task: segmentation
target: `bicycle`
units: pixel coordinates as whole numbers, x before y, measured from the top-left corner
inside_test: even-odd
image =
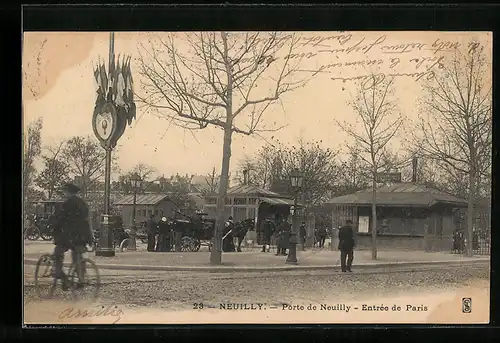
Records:
[[[66,273],[66,280],[67,290],[61,287],[63,291],[71,291],[73,300],[96,300],[98,296],[100,287],[100,277],[98,267],[91,259],[83,257],[84,252],[76,252],[77,256],[76,260],[76,264],[80,264],[81,268],[81,278],[79,277],[77,265],[72,261]],[[57,279],[55,276],[55,262],[53,254],[43,254],[37,262],[35,272],[35,289],[38,296],[43,299],[49,299],[53,297],[57,284]],[[84,291],[93,288],[90,294],[90,298],[80,295],[79,291]],[[46,296],[42,291],[49,290]],[[95,273],[92,278],[92,271]]]

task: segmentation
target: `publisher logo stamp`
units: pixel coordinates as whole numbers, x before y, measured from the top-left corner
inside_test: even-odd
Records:
[[[471,313],[472,307],[472,302],[471,298],[462,298],[462,312],[465,313]]]

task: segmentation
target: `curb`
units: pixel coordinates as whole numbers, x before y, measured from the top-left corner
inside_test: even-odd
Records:
[[[121,270],[160,271],[177,271],[200,272],[225,273],[236,272],[250,272],[295,271],[312,271],[329,270],[341,267],[339,265],[323,265],[303,266],[299,265],[293,266],[266,266],[262,267],[228,266],[168,266],[146,265],[130,265],[108,264],[97,265],[99,269],[108,270]],[[355,269],[373,269],[393,267],[420,267],[441,265],[452,266],[461,266],[475,264],[490,263],[489,259],[477,259],[473,260],[466,260],[458,261],[454,260],[434,261],[414,261],[392,262],[368,264],[363,264],[355,265]],[[24,259],[24,265],[36,265],[37,260],[31,259]]]

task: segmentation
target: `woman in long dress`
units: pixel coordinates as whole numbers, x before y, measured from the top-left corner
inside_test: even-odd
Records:
[[[233,252],[235,251],[234,240],[233,229],[234,231],[234,224],[231,215],[226,223],[223,233],[224,240],[223,238],[223,252]]]

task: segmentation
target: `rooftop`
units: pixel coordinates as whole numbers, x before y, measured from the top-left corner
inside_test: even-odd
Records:
[[[136,205],[156,205],[162,201],[168,198],[168,194],[136,194]],[[133,205],[134,194],[130,194],[122,197],[118,199],[112,204],[121,206],[126,205]]]
[[[232,187],[227,190],[227,195],[234,196],[254,196],[258,197],[279,198],[283,198],[287,199],[290,197],[282,195],[278,193],[267,190],[254,185],[241,185]]]
[[[447,193],[422,185],[411,183],[398,183],[391,185],[387,185],[377,188],[377,205],[388,206],[417,206],[430,207],[436,204],[446,204],[461,207],[467,206],[467,201],[459,198]],[[372,188],[362,190],[351,194],[337,197],[327,202],[329,204],[362,205],[369,205],[372,201]]]

